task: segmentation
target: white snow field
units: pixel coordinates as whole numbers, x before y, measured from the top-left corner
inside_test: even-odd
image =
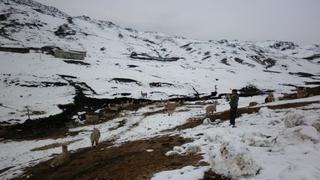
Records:
[[[48,7],[31,0],[0,0],[0,74],[0,124],[6,126],[23,123],[27,120],[27,110],[42,112],[31,116],[32,119],[54,115],[62,112],[57,105],[72,103],[75,95],[75,89],[63,76],[68,76],[74,82],[85,83],[89,88],[85,90],[86,96],[94,98],[111,98],[123,97],[122,93],[130,93],[124,97],[141,98],[141,91],[148,92],[148,99],[156,100],[187,96],[193,97],[196,89],[202,96],[209,95],[217,89],[218,94],[229,93],[231,89],[240,89],[251,84],[262,90],[273,90],[276,98],[285,93],[290,93],[298,87],[315,87],[320,80],[320,65],[319,60],[320,46],[316,44],[305,46],[290,42],[275,41],[257,42],[218,40],[201,41],[177,36],[170,36],[155,32],[142,32],[118,26],[110,22],[96,20],[85,16],[73,17],[52,7]],[[199,179],[203,177],[204,172],[211,168],[216,172],[237,179],[320,180],[320,136],[319,131],[320,111],[320,95],[297,100],[277,101],[269,104],[274,105],[295,102],[319,101],[304,107],[274,110],[264,107],[257,113],[243,115],[236,120],[236,128],[229,127],[227,122],[216,124],[206,121],[201,125],[194,128],[180,131],[164,131],[186,123],[189,118],[203,116],[204,106],[183,105],[171,116],[161,113],[145,117],[143,113],[158,110],[147,106],[135,112],[127,111],[125,117],[119,117],[97,125],[101,132],[102,140],[113,140],[115,146],[130,141],[149,138],[160,135],[180,135],[195,141],[173,149],[167,155],[173,154],[184,155],[190,153],[202,153],[203,161],[208,162],[210,166],[198,167],[188,166],[177,170],[161,172],[154,175],[153,179]],[[51,144],[75,141],[69,145],[69,151],[90,146],[89,135],[94,125],[89,125],[69,129],[69,133],[80,131],[79,135],[56,139],[13,141],[0,138],[0,170],[10,168],[0,174],[0,179],[9,179],[20,175],[24,168],[49,159],[53,154],[60,153],[60,147],[41,151],[31,151],[32,149]],[[74,60],[59,58],[40,52],[40,48],[47,46],[58,47],[64,50],[73,50],[86,51],[85,60]],[[251,102],[263,103],[265,96],[260,96],[240,98],[239,107],[246,107]],[[30,53],[22,53],[3,51],[1,47],[31,48]],[[140,54],[144,53],[156,58],[145,60],[130,57],[134,52]],[[228,103],[223,99],[219,99],[218,113],[229,109]],[[55,33],[63,23],[69,27],[63,32],[71,34],[57,35]],[[113,78],[123,78],[134,82],[117,82]],[[150,82],[166,84],[161,87],[150,86]],[[125,120],[125,125],[119,128],[110,130]],[[165,61],[165,58],[178,57],[176,61]]]

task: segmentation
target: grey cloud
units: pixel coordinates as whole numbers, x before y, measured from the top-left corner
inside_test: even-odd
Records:
[[[320,0],[66,0],[36,0],[42,3],[54,6],[72,15],[87,15],[99,19],[112,21],[122,26],[135,28],[141,30],[145,30],[158,31],[175,35],[181,35],[193,38],[204,39],[221,39],[258,40],[287,40],[308,43],[320,43],[320,9]]]

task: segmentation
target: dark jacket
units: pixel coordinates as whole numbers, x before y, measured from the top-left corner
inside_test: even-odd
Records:
[[[230,100],[230,102],[229,103],[231,108],[237,108],[238,106],[239,97],[236,93],[236,95],[231,95]]]

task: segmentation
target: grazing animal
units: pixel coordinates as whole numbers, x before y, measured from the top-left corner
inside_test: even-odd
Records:
[[[249,106],[255,106],[259,104],[256,102],[251,102],[250,101]]]
[[[69,154],[67,149],[67,145],[63,144],[62,147],[62,154],[60,154],[53,159],[50,164],[50,167],[56,167],[60,166],[69,160]]]
[[[303,98],[308,96],[307,89],[305,88],[301,89],[298,89],[297,92],[297,98]]]
[[[210,105],[209,105],[205,108],[206,112],[207,117],[209,115],[213,115],[214,113],[215,111],[216,113],[216,108],[219,103],[217,101],[213,101],[212,105],[210,102]]]
[[[147,98],[148,93],[146,92],[142,92],[141,90],[141,94],[142,98]]]
[[[90,136],[91,143],[92,147],[94,147],[98,145],[100,137],[100,131],[96,128],[95,127],[92,131],[91,135]]]
[[[272,102],[276,101],[275,100],[273,93],[269,93],[267,97],[265,99],[265,103]]]
[[[99,116],[97,115],[92,115],[86,114],[85,117],[85,122],[89,124],[94,124],[98,122],[99,120]]]
[[[167,110],[168,114],[168,116],[170,116],[174,113],[177,106],[178,106],[179,102],[171,102],[167,101],[165,104],[165,109]]]
[[[216,113],[216,104],[211,104],[213,105],[209,105],[205,108],[206,112],[206,116],[213,115],[214,113],[215,111]]]

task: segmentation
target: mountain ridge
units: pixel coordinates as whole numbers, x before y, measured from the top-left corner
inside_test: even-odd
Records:
[[[320,73],[317,69],[319,62],[317,58],[320,51],[319,45],[302,46],[296,43],[281,41],[270,41],[258,42],[230,40],[213,40],[203,41],[191,39],[154,32],[143,32],[128,28],[123,28],[111,22],[92,19],[86,16],[72,17],[53,7],[46,6],[31,0],[19,0],[9,1],[1,0],[0,37],[0,47],[21,47],[29,49],[30,53],[24,54],[1,52],[2,80],[1,86],[3,90],[4,104],[22,111],[26,105],[47,112],[45,116],[62,111],[55,104],[71,103],[75,90],[60,75],[75,77],[71,80],[86,85],[86,95],[98,98],[110,98],[123,97],[140,98],[140,91],[150,92],[149,99],[166,99],[172,97],[194,96],[195,90],[203,96],[212,94],[215,84],[218,90],[217,95],[229,92],[232,89],[240,89],[250,85],[253,85],[262,90],[271,90],[278,94],[289,93],[299,87],[306,86],[313,87],[318,80]],[[50,54],[40,53],[49,47],[55,47],[65,51],[73,50],[86,51],[86,56],[84,60],[73,60],[62,58],[56,58]],[[5,122],[9,119],[21,119],[22,113],[3,110],[2,116]],[[49,103],[42,100],[35,94],[48,94],[49,99],[59,99]],[[151,84],[172,84],[173,86],[156,87]],[[300,77],[307,72],[309,77]],[[18,68],[16,64],[20,65],[25,68]],[[311,60],[306,60],[310,57],[316,57]],[[51,92],[56,88],[58,93]],[[41,9],[40,13],[37,9]]]

